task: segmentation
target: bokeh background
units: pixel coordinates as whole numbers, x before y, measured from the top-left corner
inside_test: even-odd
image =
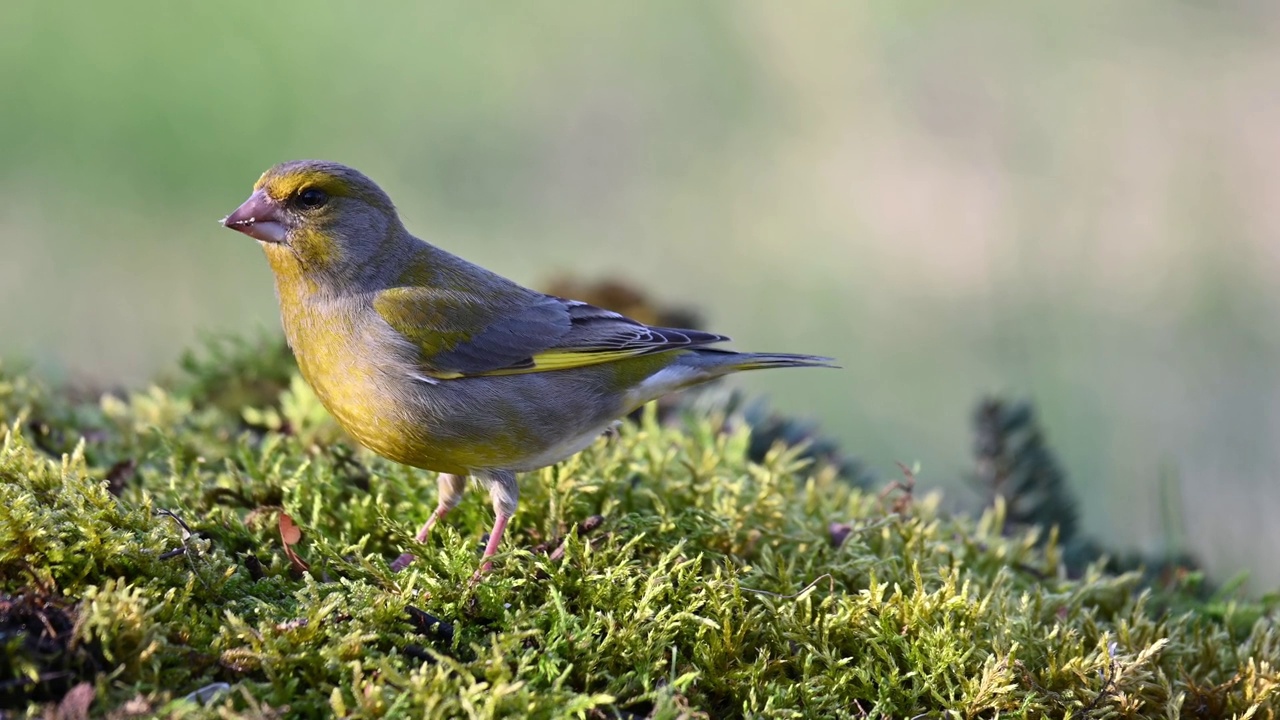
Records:
[[[138,385],[167,368],[202,333],[277,328],[270,276],[254,243],[216,226],[269,164],[302,156],[335,159],[363,168],[396,198],[410,228],[438,244],[528,284],[563,273],[627,276],[666,302],[692,304],[743,348],[837,355],[845,370],[779,372],[742,379],[780,409],[814,417],[875,469],[891,475],[896,460],[922,463],[921,482],[944,487],[964,505],[972,404],[992,390],[1033,398],[1084,505],[1084,528],[1111,546],[1159,552],[1172,542],[1194,553],[1221,579],[1248,568],[1255,591],[1279,585],[1280,292],[1280,11],[1274,1],[895,2],[385,3],[72,1],[5,0],[0,18],[0,356],[32,360],[51,380]],[[1160,509],[1171,502],[1183,512],[1182,529],[1172,535]]]

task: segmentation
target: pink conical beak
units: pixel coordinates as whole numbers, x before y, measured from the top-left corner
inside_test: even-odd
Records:
[[[222,220],[223,226],[243,233],[262,242],[281,243],[285,241],[286,229],[282,221],[279,204],[260,189],[255,192],[231,214]]]

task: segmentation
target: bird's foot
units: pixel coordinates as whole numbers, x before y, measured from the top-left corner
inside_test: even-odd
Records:
[[[487,575],[492,571],[492,562],[485,561],[481,566],[472,576],[469,582],[469,586],[473,588],[482,582]]]

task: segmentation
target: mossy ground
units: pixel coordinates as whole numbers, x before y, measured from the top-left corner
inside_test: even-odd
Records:
[[[1280,641],[1266,604],[1196,600],[1187,587],[1144,590],[1140,574],[1109,575],[1096,568],[1069,580],[1057,544],[1030,533],[1007,537],[999,504],[978,520],[945,516],[935,499],[867,492],[781,448],[759,463],[748,461],[745,430],[722,435],[711,421],[662,428],[650,417],[563,463],[522,478],[522,505],[492,575],[472,585],[482,533],[491,520],[487,499],[477,491],[431,537],[407,572],[387,568],[435,503],[433,477],[350,448],[281,359],[246,347],[188,364],[192,377],[142,392],[80,399],[39,389],[22,373],[0,373],[0,601],[0,707],[20,715],[61,715],[265,716],[794,717],[1273,717],[1280,706]],[[278,526],[284,512],[303,530],[295,549],[311,568],[300,573],[286,555]]]

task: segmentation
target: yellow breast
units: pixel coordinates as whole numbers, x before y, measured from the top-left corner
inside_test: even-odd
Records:
[[[484,442],[467,442],[438,431],[448,420],[437,415],[432,404],[424,400],[422,388],[415,388],[408,372],[389,361],[385,338],[379,339],[370,319],[361,315],[357,308],[346,308],[336,303],[326,304],[299,291],[303,289],[278,281],[281,303],[282,323],[302,375],[327,410],[358,443],[393,461],[434,471],[464,474],[475,468],[488,467],[494,459]]]

